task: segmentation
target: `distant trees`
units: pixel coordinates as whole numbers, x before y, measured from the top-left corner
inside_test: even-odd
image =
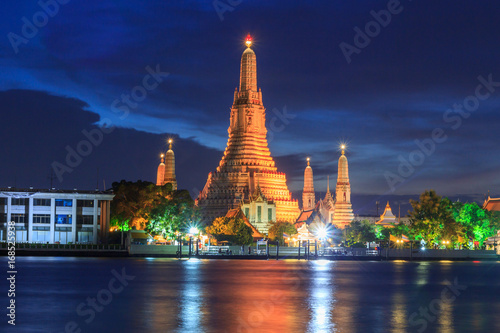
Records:
[[[278,241],[280,245],[284,245],[285,241],[284,240],[283,233],[287,233],[286,234],[291,236],[297,233],[297,230],[294,225],[288,222],[276,222],[271,225],[268,230],[268,238],[273,241]]]
[[[494,235],[500,227],[500,218],[498,212],[490,212],[484,209],[475,203],[471,203],[451,202],[447,197],[443,198],[437,195],[432,189],[421,194],[418,201],[410,200],[413,210],[409,212],[410,220],[410,232],[414,240],[423,240],[427,243],[437,246],[445,240],[455,244],[460,244],[466,248],[474,248],[474,242],[477,242],[479,247],[482,247],[486,239]]]
[[[419,200],[410,200],[413,210],[409,212],[411,235],[415,240],[423,240],[428,244],[439,244],[441,240],[447,239],[451,242],[456,242],[464,235],[464,231],[461,225],[456,223],[453,217],[452,204],[448,198],[443,198],[437,195],[434,190],[421,193]]]
[[[471,240],[477,241],[479,243],[479,247],[482,247],[485,240],[490,237],[496,234],[496,233],[500,228],[500,217],[498,212],[491,212],[484,209],[475,203],[466,203],[456,202],[452,204],[452,214],[455,221],[462,227],[463,235],[460,243],[465,247],[469,248],[473,246],[470,241]]]
[[[345,245],[352,247],[365,247],[365,242],[373,242],[377,240],[376,231],[376,226],[372,224],[366,220],[360,221],[354,221],[349,224],[346,228],[345,232],[346,238]]]
[[[234,244],[245,245],[252,244],[253,240],[252,236],[253,232],[251,228],[245,224],[244,220],[240,218],[219,217],[213,221],[212,225],[206,227],[206,232],[211,235],[219,241],[228,241]]]
[[[194,203],[187,190],[182,190],[178,191],[169,191],[166,196],[164,192],[162,193],[158,202],[153,208],[144,213],[144,217],[148,222],[145,228],[146,231],[153,235],[160,235],[164,238],[174,238],[176,232],[185,232],[192,226],[197,226],[197,221],[199,221],[199,215],[198,210],[194,208]]]
[[[194,203],[187,190],[173,191],[170,184],[163,186],[156,186],[154,183],[141,181],[133,182],[123,180],[120,182],[116,182],[112,184],[113,191],[115,196],[111,203],[111,226],[115,226],[120,230],[126,231],[133,228],[140,229],[144,229],[153,235],[161,235],[165,238],[171,236],[177,231],[181,231],[184,229],[197,218],[197,213],[194,207]]]

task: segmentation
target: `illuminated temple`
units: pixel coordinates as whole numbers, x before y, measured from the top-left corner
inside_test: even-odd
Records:
[[[233,103],[230,114],[230,125],[228,129],[229,136],[226,149],[216,171],[209,173],[207,181],[196,202],[200,208],[204,222],[210,222],[217,217],[224,216],[229,209],[240,207],[243,202],[250,200],[256,192],[261,193],[267,203],[275,205],[275,211],[276,221],[294,222],[299,213],[298,202],[292,198],[286,183],[286,175],[278,171],[269,149],[266,137],[267,131],[265,124],[265,109],[262,102],[262,92],[257,87],[256,55],[251,48],[252,40],[248,35],[246,42],[247,47],[241,56],[240,79],[239,89],[235,90]],[[267,216],[267,212],[260,213]]]

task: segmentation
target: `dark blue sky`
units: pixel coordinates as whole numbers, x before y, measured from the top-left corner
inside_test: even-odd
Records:
[[[42,9],[36,0],[16,1],[4,1],[0,24],[0,63],[1,157],[0,186],[49,187],[48,176],[54,163],[65,166],[62,181],[54,180],[54,187],[94,189],[99,174],[99,187],[121,179],[155,181],[159,153],[166,148],[166,137],[174,136],[178,183],[194,194],[204,186],[208,172],[215,169],[225,147],[234,88],[238,85],[239,65],[245,34],[252,33],[257,57],[258,78],[267,112],[268,127],[272,132],[270,148],[279,168],[287,173],[290,188],[296,193],[301,189],[306,156],[311,156],[316,191],[325,193],[327,174],[336,179],[339,141],[347,140],[354,209],[360,209],[374,197],[404,198],[432,188],[440,194],[480,200],[489,189],[494,196],[500,194],[500,157],[498,153],[499,132],[500,80],[500,4],[496,1],[408,1],[339,1],[218,1],[219,14],[211,1],[70,1],[55,8],[50,0],[49,15],[39,14]],[[102,142],[87,148],[88,154],[69,166],[66,160],[67,147],[76,150],[87,132],[98,129],[106,117],[117,128],[102,137]],[[146,82],[148,89],[144,89],[144,77],[155,70],[166,73]],[[348,62],[341,47],[357,47]],[[121,96],[134,93],[138,100],[124,101]],[[369,34],[356,40],[357,28]],[[385,27],[372,22],[377,14]],[[390,21],[380,10],[392,11]],[[425,143],[423,152],[414,140]]]

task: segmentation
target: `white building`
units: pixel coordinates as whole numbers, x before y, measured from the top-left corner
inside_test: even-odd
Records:
[[[109,231],[110,209],[110,202],[114,196],[111,192],[91,191],[46,190],[20,189],[0,189],[0,241],[6,241],[7,221],[15,221],[16,233],[16,242],[41,243],[58,243],[62,244],[73,243],[86,243],[97,244],[106,239]]]

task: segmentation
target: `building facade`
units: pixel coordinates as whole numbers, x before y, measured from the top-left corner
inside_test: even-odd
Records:
[[[11,221],[15,222],[16,234],[16,243],[57,243],[62,244],[75,243],[98,244],[106,240],[109,231],[110,211],[110,202],[114,196],[111,192],[89,191],[78,191],[19,189],[0,189],[0,241],[6,241],[7,222]]]
[[[241,209],[248,220],[261,234],[268,234],[268,230],[272,223],[276,221],[276,204],[272,201],[268,200],[263,194],[259,186],[255,193],[248,199],[242,202]]]
[[[239,90],[235,90],[233,103],[230,114],[229,136],[226,148],[216,171],[209,173],[207,181],[195,202],[200,208],[204,222],[209,223],[218,217],[225,216],[228,210],[239,207],[242,201],[249,198],[259,186],[266,198],[274,202],[276,206],[276,220],[294,222],[299,214],[298,201],[293,199],[286,183],[286,175],[278,171],[269,149],[266,137],[267,131],[265,124],[266,111],[262,101],[262,92],[257,87],[256,55],[251,48],[251,37],[247,37],[246,48],[241,57]]]

